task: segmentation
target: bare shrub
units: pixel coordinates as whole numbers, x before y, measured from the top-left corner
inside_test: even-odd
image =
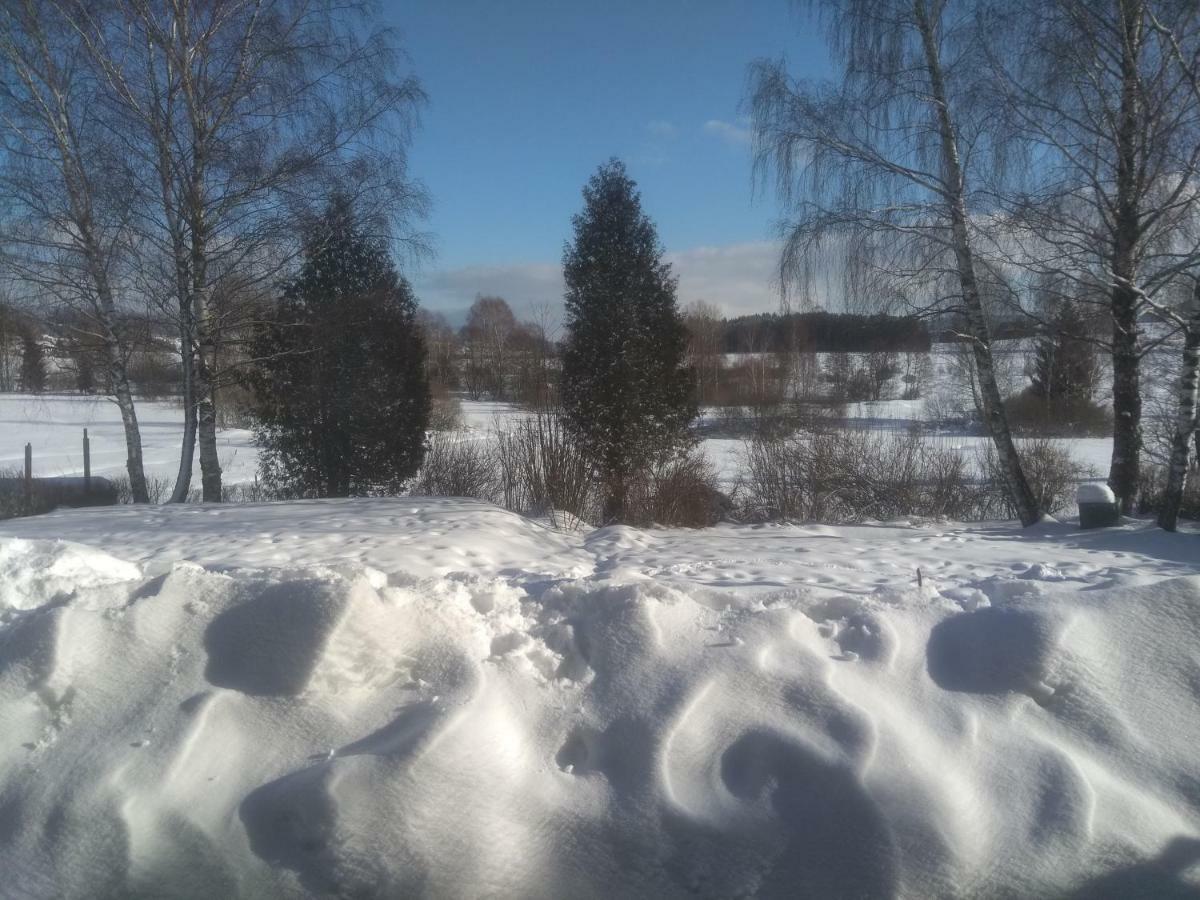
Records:
[[[0,469],[0,519],[4,519],[48,513],[54,509],[53,500],[41,491],[36,480],[33,484],[31,499],[27,502],[25,497],[23,472],[19,468]]]
[[[443,387],[439,386],[432,391],[432,400],[431,415],[428,428],[436,432],[445,432],[454,431],[462,428],[462,407],[460,399]]]
[[[516,421],[497,431],[496,461],[501,503],[508,509],[525,514],[550,516],[553,521],[560,510],[579,520],[591,522],[597,521],[600,499],[591,464],[561,418],[555,413],[543,411]]]
[[[170,497],[173,484],[168,478],[157,476],[146,476],[146,485],[149,504],[156,505],[164,503]],[[134,500],[127,475],[118,475],[107,478],[116,490],[117,502],[120,505],[134,504]]]
[[[1141,473],[1137,506],[1139,514],[1157,516],[1163,506],[1168,470],[1164,465],[1146,466]],[[1195,521],[1200,521],[1200,469],[1194,462],[1185,484],[1179,515],[1180,519]]]
[[[412,488],[412,493],[417,495],[467,497],[493,502],[498,499],[497,469],[494,450],[486,440],[462,431],[434,432],[430,435],[424,461]]]
[[[1015,441],[1031,488],[1042,509],[1050,515],[1063,510],[1075,503],[1075,493],[1079,483],[1097,477],[1095,469],[1073,459],[1064,445],[1048,438],[1028,438]],[[1018,513],[1008,500],[1006,493],[999,489],[1003,477],[993,445],[988,444],[981,447],[979,467],[995,490],[990,491],[986,512],[990,518],[1014,518]]]
[[[143,352],[132,355],[128,367],[128,375],[138,395],[145,400],[165,400],[178,397],[182,389],[182,373],[179,361],[166,353]]]
[[[715,467],[702,452],[695,451],[688,454],[662,461],[631,482],[627,508],[632,525],[658,525],[695,528],[712,526],[729,515],[731,503],[720,490]]]
[[[244,384],[237,382],[231,382],[220,387],[220,401],[217,405],[218,427],[248,429],[253,427],[256,399],[252,390]]]
[[[745,454],[747,474],[742,503],[743,516],[756,521],[777,519],[841,523],[912,516],[972,519],[978,508],[979,487],[972,483],[968,465],[954,449],[936,444],[918,431],[886,433],[860,429],[840,428],[781,436],[761,435],[746,443]]]

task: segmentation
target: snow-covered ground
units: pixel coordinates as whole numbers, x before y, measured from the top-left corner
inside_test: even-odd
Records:
[[[106,398],[71,395],[0,394],[0,471],[23,467],[24,444],[32,442],[35,475],[48,476],[82,474],[82,429],[89,428],[94,475],[123,476],[125,471],[124,434],[117,407]],[[948,411],[966,411],[970,401],[958,376],[957,350],[952,345],[935,345],[921,400],[894,399],[904,387],[899,376],[891,384],[892,399],[850,404],[846,415],[863,427],[879,430],[903,430],[915,423],[927,425]],[[141,401],[138,406],[147,476],[169,486],[175,480],[182,434],[182,415],[177,403]],[[250,430],[223,429],[218,438],[224,481],[230,485],[253,480],[257,471],[257,452]],[[461,425],[471,433],[483,439],[527,412],[507,403],[462,400]],[[743,440],[712,433],[701,443],[726,488],[732,488],[743,473]],[[1032,351],[1031,342],[998,341],[998,366],[1006,393],[1016,393],[1028,382],[1025,373]],[[1111,453],[1110,438],[1074,438],[1063,442],[1073,457],[1098,475],[1107,474]],[[977,434],[949,433],[944,429],[932,439],[959,450],[973,466],[989,440]],[[918,364],[901,355],[901,370],[917,370]],[[820,354],[817,367],[826,366],[828,354]],[[718,418],[716,409],[703,411],[710,420]],[[1168,380],[1148,379],[1149,389]],[[741,356],[730,355],[729,362],[736,362]]]
[[[83,429],[88,428],[93,475],[124,477],[126,456],[124,431],[117,406],[108,398],[77,395],[29,395],[0,393],[0,470],[24,468],[24,444],[32,444],[34,476],[42,477],[83,474]],[[183,429],[182,408],[171,402],[140,401],[136,404],[142,440],[146,476],[173,484],[178,468]],[[218,434],[218,454],[227,484],[252,481],[257,470],[257,453],[250,430],[224,429]]]
[[[759,527],[642,531],[621,527],[568,535],[475,501],[396,499],[208,507],[91,509],[0,523],[0,890],[5,897],[616,897],[946,897],[975,896],[1184,897],[1200,894],[1200,534],[1165,534],[1139,524],[1086,533],[1066,525]]]

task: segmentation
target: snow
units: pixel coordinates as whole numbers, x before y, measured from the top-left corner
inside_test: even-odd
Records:
[[[1112,504],[1116,502],[1115,494],[1106,484],[1089,482],[1079,485],[1076,494],[1078,504],[1089,504],[1093,503],[1106,504]]]
[[[102,477],[126,477],[126,453],[124,432],[118,408],[111,400],[96,396],[40,394],[0,394],[0,471],[23,469],[25,443],[32,444],[34,477],[83,475],[83,430],[87,427],[90,444],[92,473]],[[169,491],[177,473],[183,428],[182,410],[176,403],[140,400],[136,404],[142,440],[146,477],[164,481]],[[251,431],[244,429],[223,429],[218,432],[218,455],[226,484],[253,481],[257,468],[257,454]],[[199,465],[197,456],[195,467],[195,483],[198,487]]]
[[[1200,805],[1194,751],[1200,743],[1200,554],[1195,533],[1166,534],[1140,524],[1087,532],[1052,522],[1036,525],[724,526],[703,531],[609,528],[565,534],[473,500],[399,499],[205,507],[87,509],[0,523],[0,855],[5,896],[573,896],[1184,896],[1200,891]]]

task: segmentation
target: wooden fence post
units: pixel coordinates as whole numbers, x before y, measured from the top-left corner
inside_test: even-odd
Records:
[[[84,492],[85,496],[89,496],[91,492],[90,442],[88,435],[88,429],[84,427],[83,434],[83,450],[84,472]]]
[[[33,494],[32,487],[32,447],[31,443],[26,443],[24,457],[24,499],[25,509],[27,514],[31,512],[33,507],[32,498]]]

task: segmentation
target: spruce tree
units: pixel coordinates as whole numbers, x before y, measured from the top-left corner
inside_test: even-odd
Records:
[[[41,336],[34,325],[28,324],[21,331],[22,356],[20,373],[21,389],[27,393],[42,393],[45,389],[46,379],[45,353],[41,341]]]
[[[1036,347],[1031,391],[1035,396],[1048,402],[1085,402],[1091,400],[1097,376],[1097,366],[1094,346],[1087,338],[1087,327],[1076,305],[1068,302],[1063,304],[1055,311],[1046,333],[1040,337]]]
[[[561,391],[564,416],[602,479],[605,491],[604,522],[626,520],[626,495],[630,480],[653,463],[670,457],[690,444],[688,426],[697,414],[693,381],[685,366],[687,332],[676,302],[676,283],[652,222],[642,211],[639,194],[621,162],[613,160],[600,168],[583,189],[584,210],[573,218],[574,239],[564,250],[566,326]]]
[[[285,284],[274,321],[260,330],[253,349],[257,362],[252,381],[257,396],[256,427],[264,479],[279,491],[292,496],[331,497],[398,493],[421,465],[432,403],[424,364],[426,349],[415,318],[417,305],[408,282],[396,271],[382,240],[372,237],[355,215],[350,201],[337,195],[305,238],[302,267],[295,279]]]

